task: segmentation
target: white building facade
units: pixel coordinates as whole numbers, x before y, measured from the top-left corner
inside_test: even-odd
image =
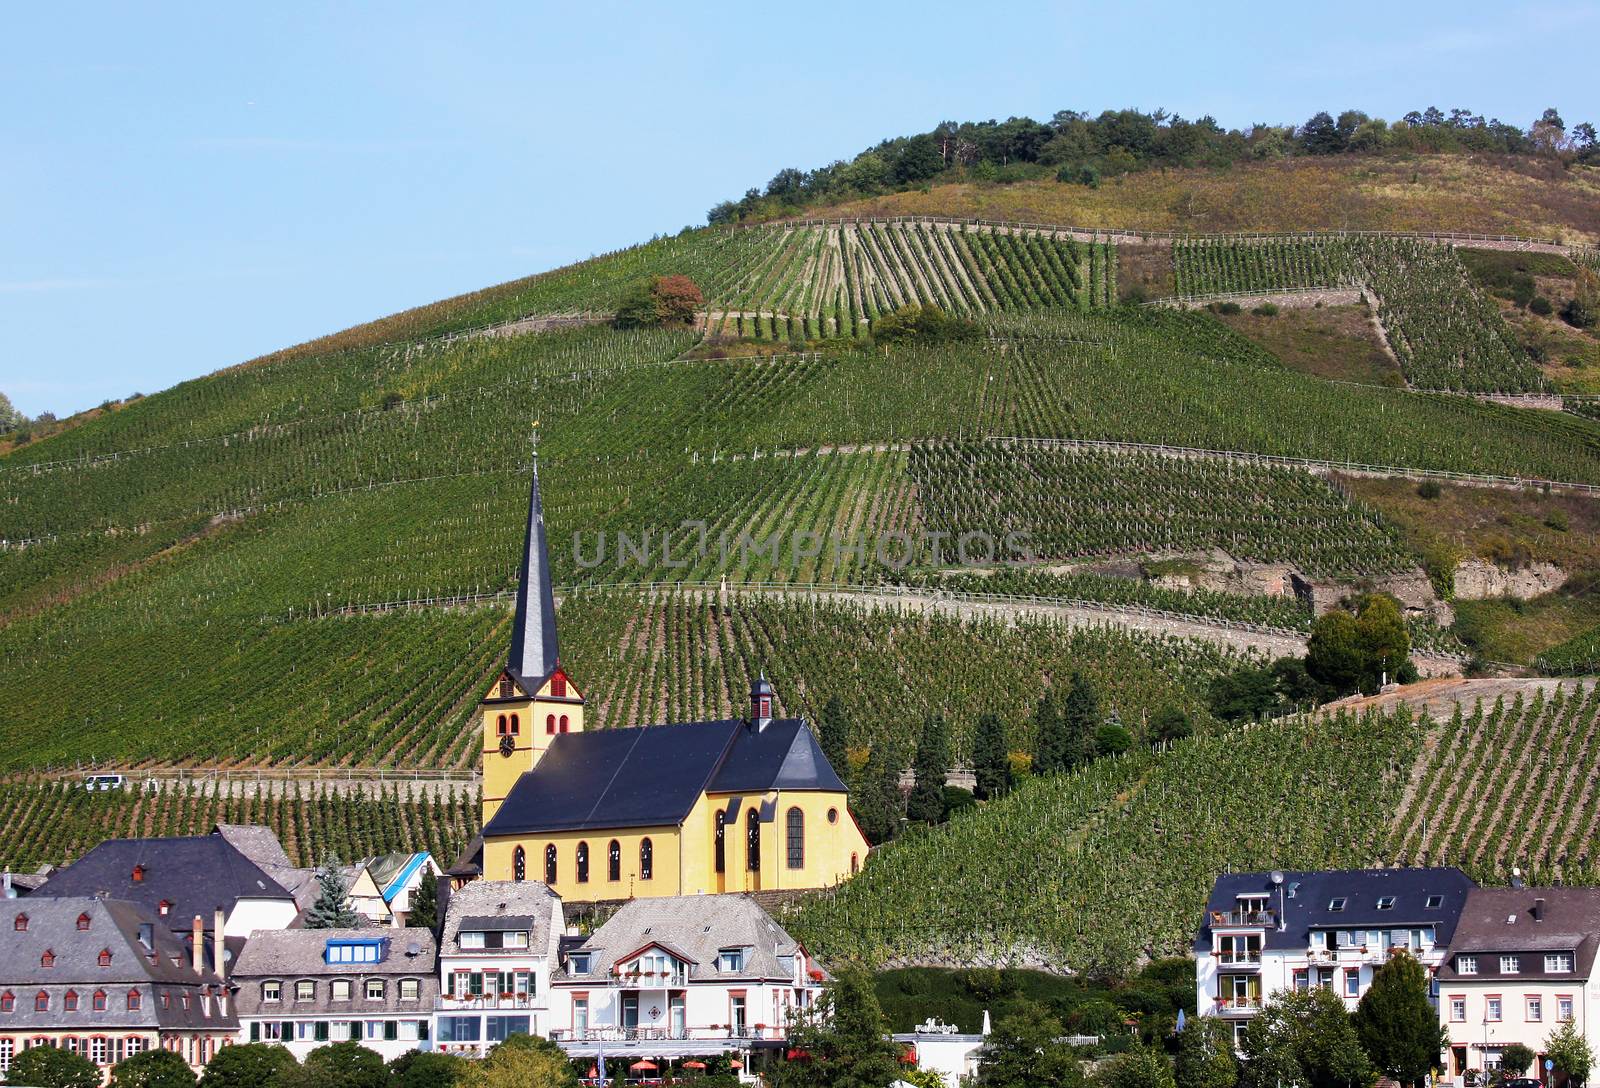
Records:
[[[1375,970],[1402,949],[1419,959],[1430,971],[1440,966],[1473,882],[1459,870],[1452,868],[1387,869],[1226,874],[1215,883],[1195,945],[1198,1013],[1219,1016],[1234,1023],[1236,1036],[1276,991],[1317,987],[1334,991],[1352,1011],[1371,982]]]
[[[561,902],[545,885],[533,881],[503,882],[479,880],[449,894],[440,946],[440,993],[434,1003],[435,1037],[439,1050],[477,1056],[513,1033],[549,1035],[554,1027],[550,1006],[551,973],[556,964],[564,920]]]

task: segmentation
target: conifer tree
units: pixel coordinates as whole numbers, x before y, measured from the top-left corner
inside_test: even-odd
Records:
[[[1032,770],[1036,774],[1053,774],[1066,768],[1065,738],[1062,734],[1062,724],[1051,695],[1048,692],[1039,699],[1033,715],[1035,735]]]
[[[1061,726],[1064,739],[1063,750],[1064,769],[1070,769],[1092,760],[1095,753],[1096,734],[1102,723],[1099,698],[1091,682],[1080,672],[1074,671],[1061,710]]]
[[[985,800],[1002,795],[1010,790],[1013,783],[1005,724],[999,716],[993,713],[985,713],[978,719],[973,744],[973,761],[975,777],[975,797]]]
[[[915,782],[908,803],[907,814],[910,819],[931,824],[942,822],[945,812],[944,790],[950,764],[950,744],[947,726],[942,715],[934,713],[926,719],[913,763]]]
[[[437,928],[437,878],[432,875],[431,870],[425,868],[423,879],[415,890],[411,893],[406,920],[407,928],[422,928],[433,930]]]
[[[894,758],[887,744],[879,743],[873,748],[866,765],[862,768],[857,788],[853,792],[859,799],[853,810],[862,831],[870,843],[877,845],[892,839],[898,831],[902,810],[902,800],[899,782],[902,763]]]
[[[306,913],[305,927],[310,929],[351,928],[358,924],[357,914],[347,905],[348,889],[342,875],[342,863],[336,854],[328,854],[317,873],[319,887],[318,896]]]
[[[842,776],[847,772],[848,754],[851,726],[847,712],[838,696],[834,695],[828,698],[819,716],[819,745],[836,772]]]
[[[1367,993],[1361,999],[1352,1020],[1363,1047],[1377,1068],[1387,1076],[1402,1084],[1422,1082],[1437,1063],[1439,1053],[1447,1042],[1436,1011],[1430,1003],[1426,971],[1414,957],[1402,951],[1378,967]]]

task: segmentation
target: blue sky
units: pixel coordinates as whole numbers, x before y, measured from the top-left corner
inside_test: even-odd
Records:
[[[812,166],[940,121],[1132,106],[1214,116],[1227,125],[1302,120],[1317,109],[1354,107],[1389,118],[1431,104],[1463,107],[1525,125],[1551,104],[1571,122],[1600,119],[1593,78],[1562,43],[1595,40],[1600,4],[1346,3],[1334,6],[1093,3],[497,4],[24,5],[8,11],[0,58],[0,386],[25,413],[68,412],[177,381],[399,309],[530,273],[702,221],[706,209],[791,165]]]

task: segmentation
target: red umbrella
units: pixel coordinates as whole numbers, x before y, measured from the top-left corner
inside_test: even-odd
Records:
[[[743,1068],[743,1063],[736,1059],[729,1062],[730,1068],[738,1069]]]
[[[706,1063],[695,1060],[691,1060],[684,1063],[684,1068],[689,1069],[696,1069],[703,1070],[707,1068]]]
[[[656,1064],[648,1060],[641,1060],[634,1063],[629,1067],[631,1071],[654,1071],[658,1068]]]
[[[592,1064],[588,1071],[587,1076],[592,1079],[598,1077],[598,1070],[597,1066]]]

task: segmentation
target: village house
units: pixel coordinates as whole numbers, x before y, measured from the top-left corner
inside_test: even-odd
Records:
[[[749,896],[721,895],[640,899],[625,904],[587,940],[566,952],[564,967],[551,982],[551,1006],[555,1040],[573,1057],[607,1056],[665,1060],[740,1051],[748,1069],[751,1053],[784,1049],[791,1015],[814,1005],[828,976],[800,945]]]
[[[1600,943],[1600,887],[1512,887],[1472,889],[1438,974],[1441,1020],[1448,1037],[1447,1075],[1460,1085],[1474,1071],[1481,1073],[1498,1068],[1505,1048],[1520,1042],[1537,1056],[1534,1068],[1523,1072],[1549,1082],[1543,1067],[1546,1040],[1565,1022],[1571,1021],[1593,1047],[1600,1049],[1600,993],[1594,989],[1597,947]]]
[[[24,1049],[52,1045],[83,1056],[105,1071],[128,1056],[155,1048],[171,1049],[197,1070],[237,1035],[238,1023],[226,985],[221,927],[214,926],[210,942],[191,932],[188,945],[143,904],[97,897],[57,896],[8,901],[0,925],[0,1075]]]
[[[585,731],[585,699],[559,662],[555,612],[537,471],[535,464],[509,658],[482,700],[483,832],[449,871],[458,886],[480,876],[495,880],[539,879],[570,903],[695,894],[819,888],[848,879],[865,858],[869,846],[848,809],[848,792],[803,719],[774,717],[778,694],[763,676],[752,683],[746,718]]]
[[[290,929],[251,933],[234,971],[240,1041],[281,1043],[301,1060],[316,1046],[350,1039],[378,1052],[388,1061],[412,1049],[431,1050],[431,1022],[438,992],[436,945],[432,934],[426,929]]]
[[[1405,868],[1303,872],[1226,873],[1214,883],[1195,944],[1198,1012],[1233,1021],[1236,1037],[1272,994],[1281,990],[1317,987],[1334,991],[1352,1010],[1370,984],[1375,970],[1400,949],[1417,957],[1430,971],[1442,963],[1473,882],[1457,868]]]
[[[543,883],[477,880],[448,895],[439,951],[440,986],[434,1036],[438,1049],[475,1056],[517,1032],[548,1036],[553,1026],[550,1008],[550,983],[565,925],[561,901]]]

